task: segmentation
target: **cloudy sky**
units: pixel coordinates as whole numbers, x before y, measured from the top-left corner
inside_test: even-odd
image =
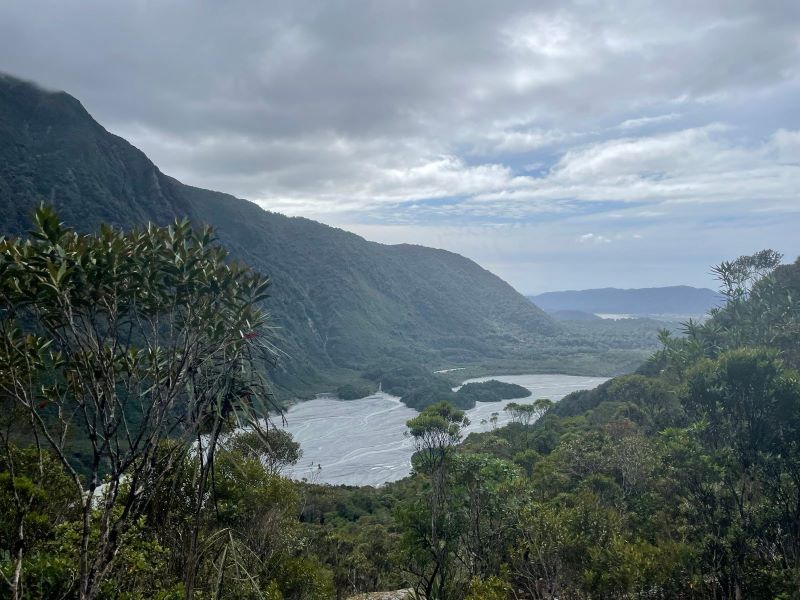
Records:
[[[523,1],[337,1],[267,2],[263,0],[25,1],[0,3],[0,70],[71,92],[104,125],[144,150],[164,171],[190,184],[221,190],[258,202],[266,209],[314,218],[378,241],[419,243],[459,251],[504,277],[522,292],[609,286],[712,285],[708,265],[769,246],[793,259],[800,251],[800,4],[797,0]]]

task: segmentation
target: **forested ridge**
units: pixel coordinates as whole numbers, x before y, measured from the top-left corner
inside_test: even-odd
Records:
[[[477,600],[637,598],[797,598],[800,578],[800,260],[788,265],[770,250],[714,266],[724,301],[705,321],[658,333],[649,360],[641,361],[641,322],[618,329],[607,323],[557,325],[496,276],[456,254],[413,246],[385,247],[305,219],[289,219],[220,193],[190,188],[164,175],[139,151],[96,124],[73,97],[0,77],[0,201],[5,208],[0,253],[0,595],[12,598],[83,600],[343,599],[359,592],[408,588],[427,600]],[[411,476],[379,488],[336,487],[288,480],[281,471],[301,458],[301,449],[282,428],[276,391],[338,387],[343,396],[356,397],[380,385],[420,412],[406,424],[415,449]],[[542,397],[506,405],[512,424],[463,438],[464,409],[477,402],[525,394],[496,381],[452,390],[455,379],[494,362],[510,369],[585,370],[636,365],[638,370],[554,403]],[[434,375],[435,367],[458,363],[469,369]]]
[[[776,253],[764,252],[716,267],[726,302],[703,324],[687,322],[683,336],[661,331],[662,347],[635,373],[610,380],[594,390],[573,393],[554,405],[540,404],[540,418],[531,424],[530,411],[515,411],[511,425],[458,441],[463,414],[445,405],[429,407],[408,424],[418,449],[413,477],[378,490],[317,488],[312,516],[323,539],[337,539],[346,531],[354,548],[367,548],[377,519],[385,529],[380,538],[394,540],[394,560],[388,567],[379,561],[347,562],[347,569],[360,568],[367,586],[410,585],[427,598],[796,598],[800,592],[800,352],[800,261],[779,267]]]
[[[187,222],[126,232],[107,228],[88,236],[65,229],[51,209],[41,208],[30,239],[4,240],[0,246],[3,303],[0,385],[3,405],[0,471],[0,571],[4,593],[16,598],[269,598],[300,599],[345,598],[357,592],[408,587],[428,599],[597,598],[796,598],[800,573],[800,346],[800,262],[779,266],[780,257],[769,250],[716,267],[727,302],[704,323],[687,322],[683,336],[661,332],[662,347],[638,371],[551,404],[547,399],[508,404],[512,424],[461,440],[465,414],[447,401],[427,403],[407,425],[416,450],[411,477],[379,488],[335,487],[285,480],[280,471],[301,456],[296,443],[266,418],[272,397],[258,364],[275,360],[268,319],[259,307],[271,282],[230,261],[209,230],[193,230]]]
[[[530,360],[542,356],[542,350],[558,344],[558,325],[505,282],[466,258],[450,252],[413,245],[386,245],[370,242],[354,234],[304,218],[290,218],[226,194],[188,186],[164,174],[143,153],[123,139],[108,132],[89,115],[78,100],[65,93],[46,91],[30,83],[0,74],[0,234],[23,235],[30,229],[32,211],[42,202],[54,206],[63,222],[83,232],[93,232],[104,223],[125,228],[152,224],[163,225],[185,217],[198,226],[210,225],[234,257],[273,279],[269,306],[276,342],[282,355],[271,375],[272,382],[289,397],[331,390],[367,369],[378,359],[390,358],[401,362],[470,363],[512,356]]]
[[[275,340],[282,353],[269,377],[282,399],[306,397],[360,380],[365,372],[388,365],[473,366],[479,374],[504,371],[612,375],[630,371],[645,357],[653,342],[651,332],[621,336],[571,330],[561,326],[504,281],[472,261],[451,252],[407,244],[383,245],[308,219],[286,217],[230,195],[186,185],[161,172],[143,153],[96,122],[77,99],[0,73],[0,234],[23,235],[30,229],[32,211],[42,202],[53,206],[64,223],[86,233],[96,231],[103,223],[127,229],[152,223],[160,226],[185,217],[198,227],[210,225],[232,256],[273,280],[268,306]]]

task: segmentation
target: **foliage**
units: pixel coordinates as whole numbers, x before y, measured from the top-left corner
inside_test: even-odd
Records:
[[[302,451],[299,444],[293,440],[291,434],[282,429],[275,427],[270,427],[265,430],[257,429],[240,430],[222,442],[226,448],[239,453],[248,458],[259,460],[264,467],[272,474],[279,474],[283,468],[296,464],[302,456]]]
[[[369,380],[378,383],[383,391],[400,397],[407,406],[421,410],[430,405],[445,401],[456,406],[456,395],[452,390],[452,385],[447,379],[431,372],[423,367],[410,364],[386,368],[379,366],[373,367],[364,373],[364,377]]]
[[[12,77],[0,77],[0,234],[21,235],[28,229],[30,212],[43,201],[53,203],[63,219],[83,232],[96,231],[104,222],[128,229],[148,224],[166,225],[186,216],[194,223],[210,223],[231,255],[272,277],[270,310],[274,324],[273,341],[282,351],[281,363],[269,376],[281,398],[309,397],[351,382],[378,360],[399,364],[476,367],[476,376],[489,373],[536,372],[611,376],[631,371],[655,349],[658,323],[598,323],[595,328],[558,325],[504,281],[462,256],[421,246],[376,244],[342,230],[304,219],[286,217],[229,195],[188,186],[161,172],[143,153],[93,120],[78,100],[62,92],[51,92]]]
[[[336,397],[342,400],[354,400],[364,398],[371,395],[374,391],[374,387],[366,382],[357,382],[353,383],[349,383],[339,386],[336,391]]]
[[[467,421],[461,408],[440,400],[485,399],[500,386],[468,387],[461,399],[448,378],[413,366],[367,368],[368,380],[418,399],[421,412],[407,423],[415,448],[413,476],[377,489],[322,486],[285,480],[280,470],[300,458],[299,447],[288,434],[258,420],[268,397],[254,362],[266,335],[264,316],[255,304],[265,292],[265,280],[230,262],[207,233],[196,233],[186,224],[123,233],[106,227],[95,237],[64,230],[52,213],[42,210],[32,239],[0,242],[0,292],[3,298],[0,346],[0,581],[4,595],[19,598],[188,599],[342,599],[359,592],[409,587],[430,600],[537,598],[792,598],[800,587],[800,396],[798,314],[800,263],[775,267],[776,255],[768,251],[717,267],[727,301],[703,324],[687,322],[685,338],[663,331],[659,348],[639,373],[619,377],[553,405],[545,399],[508,405],[514,419],[508,426],[461,439]]]
[[[534,422],[541,418],[553,405],[552,401],[546,398],[540,398],[530,404],[520,404],[513,402],[507,404],[504,408],[505,411],[510,413],[512,421],[525,427],[529,426],[531,422]]]
[[[195,442],[203,463],[197,483],[197,494],[204,492],[217,441],[224,426],[244,422],[255,426],[265,414],[269,395],[255,365],[269,349],[264,337],[265,316],[256,304],[265,298],[269,280],[227,260],[226,252],[214,243],[210,229],[195,233],[185,221],[168,228],[150,228],[123,233],[104,226],[98,235],[80,235],[62,226],[53,210],[43,207],[35,212],[35,228],[27,240],[0,240],[0,390],[5,401],[29,423],[40,453],[45,446],[61,463],[70,480],[69,490],[81,513],[79,564],[81,598],[96,597],[125,537],[143,513],[161,479],[174,470]],[[187,572],[188,595],[192,586],[191,565]]]
[[[534,405],[510,404],[514,422],[501,429],[469,436],[462,445],[446,453],[448,467],[439,491],[439,513],[448,515],[438,532],[445,560],[442,576],[448,582],[430,596],[433,569],[442,561],[430,550],[431,504],[418,495],[402,500],[398,514],[404,533],[401,545],[408,565],[427,597],[465,597],[470,579],[473,597],[511,597],[505,582],[518,598],[730,598],[795,597],[800,579],[800,378],[795,369],[799,337],[783,335],[796,327],[800,263],[775,267],[775,254],[767,252],[719,267],[745,289],[722,290],[730,300],[704,324],[688,323],[686,339],[662,334],[663,347],[640,373],[614,379],[593,390],[571,394],[534,422]],[[522,474],[493,487],[488,480],[470,488],[470,482],[488,458],[518,465]],[[469,525],[471,516],[489,509],[486,531]],[[466,532],[480,531],[481,546],[472,544]]]
[[[496,380],[488,380],[490,381],[468,383],[460,387],[456,395],[458,406],[462,406],[466,408],[470,408],[474,406],[476,402],[497,402],[502,400],[522,398],[530,396],[531,392],[520,385],[501,382]]]
[[[401,401],[411,408],[422,410],[431,405],[442,402],[446,402],[460,409],[469,409],[474,407],[477,402],[495,402],[507,399],[528,397],[531,393],[524,387],[495,380],[468,383],[461,386],[454,393],[451,381],[444,376],[415,365],[402,365],[389,368],[374,367],[366,372],[364,377],[380,385],[382,390],[400,397]]]
[[[493,575],[484,580],[476,578],[471,581],[470,586],[469,593],[466,597],[466,600],[505,600],[511,593],[511,586],[505,581]]]
[[[461,439],[460,429],[470,423],[463,412],[452,407],[449,403],[441,402],[427,407],[416,417],[407,422],[409,433],[414,439],[417,459],[416,463],[420,469],[427,471],[433,471],[439,468],[446,461],[451,450]]]

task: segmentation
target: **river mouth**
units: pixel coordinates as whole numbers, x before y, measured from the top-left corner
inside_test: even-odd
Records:
[[[295,479],[337,485],[375,486],[400,479],[410,474],[413,442],[406,434],[406,422],[419,413],[400,402],[398,397],[380,392],[362,399],[343,401],[333,396],[324,396],[292,406],[285,415],[287,422],[285,428],[301,446],[303,456],[294,467],[283,471],[286,476]],[[604,382],[607,378],[549,374],[487,376],[468,380],[463,383],[486,381],[492,379],[520,385],[531,391],[531,397],[516,401],[526,403],[545,396],[555,402],[574,391],[593,388]],[[494,426],[490,421],[492,413],[498,413],[496,426],[501,426],[509,422],[509,416],[503,409],[512,399],[498,402],[480,402],[473,408],[465,411],[471,422],[463,431],[464,437],[472,432],[489,431]]]

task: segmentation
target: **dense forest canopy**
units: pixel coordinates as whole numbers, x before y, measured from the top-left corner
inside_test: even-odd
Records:
[[[208,231],[194,231],[184,222],[125,233],[109,228],[91,236],[66,230],[50,210],[40,209],[32,237],[0,242],[2,436],[0,440],[0,580],[4,594],[17,598],[235,598],[302,599],[343,598],[361,591],[409,587],[428,599],[595,598],[792,598],[800,586],[800,261],[781,266],[780,256],[769,250],[715,267],[726,302],[703,323],[687,322],[683,336],[663,330],[660,347],[638,371],[551,404],[546,398],[510,403],[511,424],[462,439],[465,416],[457,406],[510,392],[497,382],[452,389],[422,369],[372,372],[385,385],[427,390],[408,428],[416,449],[411,477],[377,489],[322,486],[283,478],[280,470],[301,455],[290,437],[264,423],[270,395],[257,362],[272,359],[271,330],[259,305],[270,281],[230,261]]]

